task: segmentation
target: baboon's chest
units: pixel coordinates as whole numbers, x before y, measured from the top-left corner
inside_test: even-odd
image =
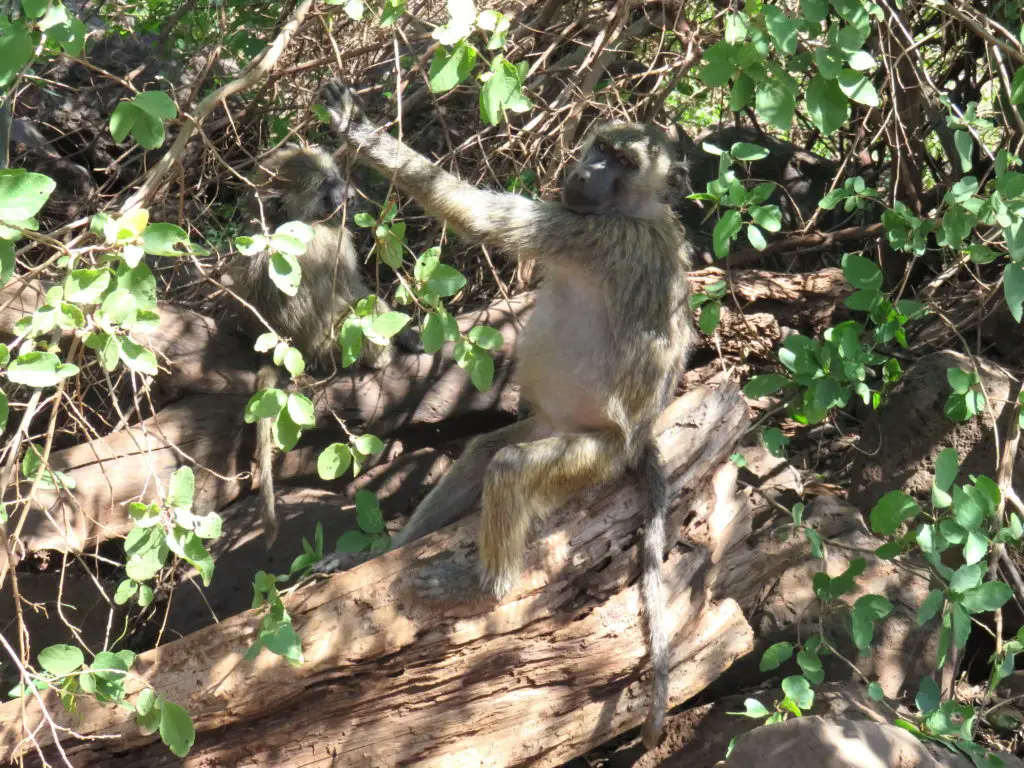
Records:
[[[600,426],[605,423],[604,410],[610,379],[612,344],[604,289],[593,276],[560,271],[546,276],[534,310],[520,339],[517,351],[519,380],[522,393],[532,404],[562,426],[575,425],[585,427]]]

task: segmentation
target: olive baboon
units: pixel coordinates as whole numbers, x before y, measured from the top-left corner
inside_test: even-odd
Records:
[[[644,728],[644,742],[651,747],[659,739],[667,698],[669,653],[661,570],[669,492],[651,427],[676,387],[693,335],[688,304],[688,241],[668,206],[677,172],[664,134],[653,126],[618,123],[597,127],[584,146],[581,161],[568,176],[561,203],[533,201],[513,194],[480,190],[454,177],[372,124],[346,86],[335,80],[322,91],[335,130],[360,158],[461,233],[519,257],[534,259],[544,267],[544,280],[517,351],[520,392],[530,405],[531,417],[473,440],[442,481],[430,492],[392,542],[397,547],[440,528],[467,513],[482,495],[478,577],[450,563],[421,567],[416,578],[425,597],[455,600],[481,587],[499,600],[517,581],[530,524],[562,506],[572,495],[634,469],[640,471],[650,496],[642,553],[641,589],[654,673],[651,710]]]
[[[289,339],[312,367],[329,371],[333,366],[337,344],[335,337],[338,325],[354,303],[371,293],[359,273],[357,255],[350,233],[342,222],[341,210],[348,188],[330,154],[321,148],[288,145],[271,153],[262,162],[250,211],[271,229],[289,221],[300,221],[312,226],[313,236],[300,260],[302,278],[293,297],[282,292],[269,277],[270,255],[265,251],[250,257],[239,255],[230,269],[238,294],[251,303],[280,337]],[[260,490],[260,508],[267,547],[273,543],[277,531],[272,472],[273,445],[272,420],[264,417],[257,422],[257,461]],[[360,362],[374,369],[387,365],[393,358],[393,348],[366,341],[361,348]],[[267,364],[260,369],[257,386],[261,390],[277,386],[277,368]],[[388,311],[387,303],[378,298],[378,311]],[[414,344],[402,335],[403,346],[415,348]]]

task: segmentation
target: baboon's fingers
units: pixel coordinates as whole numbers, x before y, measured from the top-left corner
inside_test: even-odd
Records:
[[[343,133],[347,130],[354,118],[360,116],[360,110],[355,96],[350,87],[339,78],[334,78],[324,85],[321,91],[321,97],[330,114],[332,125],[337,131]]]
[[[312,574],[325,574],[345,571],[355,567],[364,563],[377,555],[366,552],[353,553],[345,552],[335,552],[327,555],[312,567]]]

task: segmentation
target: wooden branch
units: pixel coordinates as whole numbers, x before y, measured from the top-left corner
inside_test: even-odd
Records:
[[[643,721],[646,708],[645,651],[636,581],[636,547],[643,514],[631,479],[595,489],[547,520],[530,546],[520,584],[498,607],[467,603],[442,611],[416,598],[413,587],[414,565],[432,559],[466,560],[475,547],[476,515],[412,544],[303,589],[285,600],[303,644],[305,663],[294,668],[265,652],[251,663],[241,658],[257,631],[257,615],[252,610],[141,655],[136,668],[162,695],[187,707],[200,734],[186,764],[297,766],[416,764],[422,766],[556,765]],[[670,701],[674,705],[699,692],[752,646],[752,634],[734,600],[709,601],[707,576],[736,531],[720,519],[712,526],[703,517],[701,543],[674,548],[663,567],[674,628]],[[661,446],[675,491],[685,493],[667,530],[686,537],[679,523],[693,505],[718,508],[709,479],[733,449],[747,426],[746,410],[735,383],[699,388],[676,400],[659,421]],[[180,764],[153,735],[142,736],[126,711],[81,700],[77,717],[57,712],[56,699],[47,697],[59,724],[72,726],[85,740],[64,739],[62,745],[75,765],[158,766]],[[0,754],[9,755],[26,731],[40,723],[39,707],[31,700],[0,705]],[[48,728],[34,732],[41,741],[51,738]],[[137,681],[129,680],[131,697],[141,688]],[[113,740],[89,740],[102,734],[119,736]]]

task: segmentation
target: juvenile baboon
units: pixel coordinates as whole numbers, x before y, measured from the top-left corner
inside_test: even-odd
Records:
[[[370,122],[347,87],[335,80],[322,91],[335,130],[358,156],[464,235],[524,259],[535,259],[544,268],[544,281],[517,350],[520,391],[532,410],[528,418],[474,440],[440,483],[430,492],[392,542],[396,547],[440,528],[467,513],[482,495],[478,576],[449,563],[422,567],[416,577],[425,597],[455,600],[480,587],[500,599],[517,580],[530,524],[557,509],[576,493],[632,470],[639,470],[650,496],[642,552],[641,589],[654,673],[651,710],[642,734],[648,747],[658,742],[667,698],[669,652],[661,571],[669,493],[651,427],[674,390],[686,359],[692,335],[688,305],[689,244],[668,205],[677,175],[665,137],[657,127],[619,123],[598,127],[584,145],[582,159],[567,178],[561,203],[534,201],[509,193],[479,190],[441,169]]]
[[[230,271],[238,294],[251,303],[278,335],[291,341],[312,368],[329,371],[334,365],[337,327],[354,303],[371,293],[359,273],[357,256],[350,232],[344,227],[341,210],[348,188],[330,154],[321,148],[288,145],[271,153],[261,161],[250,212],[271,230],[288,221],[301,221],[312,227],[313,237],[299,260],[302,274],[295,296],[288,296],[277,287],[269,276],[270,256],[266,251],[251,257],[239,256]],[[277,532],[272,473],[273,444],[272,419],[266,418],[257,421],[257,461],[260,491],[260,509],[267,547],[273,543]],[[365,340],[359,362],[377,370],[393,360],[392,345],[382,346]],[[259,372],[257,386],[261,390],[276,386],[279,377],[274,365],[264,365]],[[379,312],[389,309],[383,299],[378,298]]]

